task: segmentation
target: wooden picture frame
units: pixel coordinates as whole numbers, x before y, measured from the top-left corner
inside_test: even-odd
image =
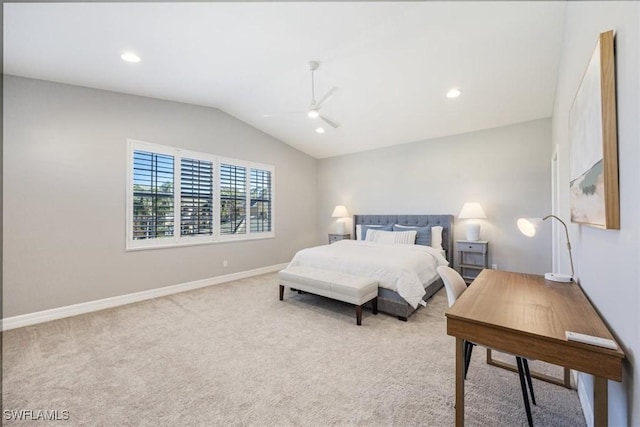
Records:
[[[614,31],[610,30],[601,34],[577,92],[569,114],[570,176],[570,200],[571,222],[583,224],[605,229],[620,229],[618,165],[616,96],[615,71]]]

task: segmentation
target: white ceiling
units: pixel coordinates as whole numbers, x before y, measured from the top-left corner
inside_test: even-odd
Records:
[[[553,1],[431,2],[303,2],[127,3],[4,3],[4,73],[220,108],[243,121],[318,159],[327,157],[516,123],[551,116],[564,19],[564,2]],[[321,64],[316,74],[316,98],[334,86],[340,89],[323,104],[322,113],[342,124],[320,136],[314,130],[318,123],[304,115],[311,99],[309,60],[317,60]],[[119,59],[125,50],[135,51],[143,60],[135,65]],[[462,95],[453,101],[444,95],[453,86],[461,88]]]

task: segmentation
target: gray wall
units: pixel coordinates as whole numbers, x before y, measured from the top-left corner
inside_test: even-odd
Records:
[[[605,319],[623,347],[627,358],[621,383],[609,382],[609,425],[616,426],[631,425],[640,427],[640,374],[637,363],[640,352],[640,230],[639,226],[640,210],[640,129],[638,124],[640,116],[640,91],[638,86],[640,78],[640,11],[639,2],[567,2],[566,21],[553,119],[553,143],[559,145],[561,182],[567,183],[569,178],[569,143],[568,114],[577,90],[600,33],[612,29],[616,30],[616,63],[621,230],[605,230],[570,224],[570,232],[579,282],[597,309]],[[568,185],[563,185],[560,196],[560,215],[569,218]],[[592,405],[592,378],[581,373],[580,380],[586,386],[587,405]]]
[[[3,314],[8,317],[222,275],[287,262],[297,250],[317,243],[316,219],[317,161],[300,152],[216,109],[10,76],[5,76],[4,83],[4,277]],[[276,165],[275,239],[138,251],[125,253],[125,215],[127,163],[126,142],[128,138]],[[226,269],[221,265],[224,259],[230,262]]]
[[[527,238],[518,231],[515,220],[520,217],[538,217],[549,213],[551,208],[550,186],[551,134],[551,123],[548,118],[510,126],[413,143],[382,149],[320,160],[318,169],[320,198],[318,219],[320,231],[330,232],[334,224],[331,215],[334,205],[345,204],[351,214],[399,213],[403,214],[422,213],[458,215],[465,201],[481,202],[488,218],[481,223],[481,239],[489,241],[490,263],[497,263],[499,269],[536,273],[547,273],[551,267],[551,227],[543,228],[541,235],[533,239]],[[455,239],[465,239],[465,220],[456,220]]]

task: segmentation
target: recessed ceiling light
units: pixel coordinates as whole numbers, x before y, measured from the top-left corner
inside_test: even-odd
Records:
[[[460,89],[456,88],[453,88],[449,90],[446,95],[449,98],[455,98],[459,96],[460,96],[461,92]]]
[[[125,61],[129,62],[134,63],[140,62],[141,58],[134,53],[132,52],[126,52],[121,55],[121,58]]]
[[[309,118],[317,118],[319,117],[319,113],[317,109],[310,109],[307,114]]]
[[[325,132],[324,128],[320,127],[318,127],[317,129],[316,127],[316,132],[320,134],[324,134]]]

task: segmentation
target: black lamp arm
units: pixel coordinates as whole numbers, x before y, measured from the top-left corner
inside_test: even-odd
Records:
[[[560,222],[564,227],[565,233],[566,234],[567,246],[569,254],[571,268],[572,274],[572,278],[575,275],[573,262],[572,258],[571,247],[568,231],[568,229],[566,224],[563,220],[556,216],[552,214],[543,218],[543,222],[544,221],[550,218],[554,218]]]

